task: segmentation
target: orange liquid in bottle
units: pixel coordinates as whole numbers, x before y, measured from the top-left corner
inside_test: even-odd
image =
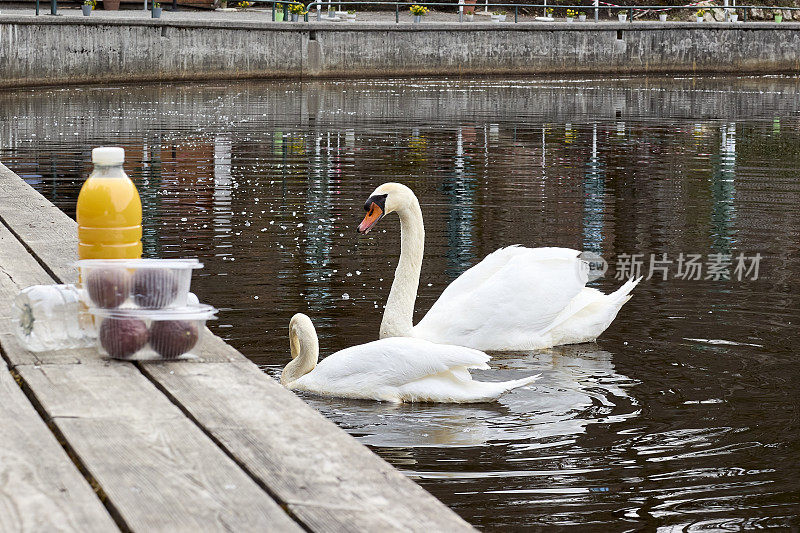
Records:
[[[93,153],[96,168],[81,188],[77,204],[77,216],[80,259],[136,259],[141,257],[142,251],[142,211],[140,197],[135,186],[122,169],[122,157],[115,151],[110,158],[99,158]],[[113,150],[105,147],[96,150]]]

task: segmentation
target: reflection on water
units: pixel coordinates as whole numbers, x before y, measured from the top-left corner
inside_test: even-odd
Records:
[[[193,282],[200,298],[224,310],[212,328],[274,376],[288,360],[287,323],[293,312],[308,312],[317,326],[323,354],[375,338],[399,251],[399,223],[391,216],[366,238],[355,234],[365,198],[382,181],[402,181],[418,192],[428,235],[416,314],[420,317],[455,276],[494,249],[509,244],[564,246],[594,251],[610,261],[611,271],[593,285],[607,292],[618,286],[614,263],[626,253],[675,259],[681,254],[763,254],[758,280],[676,279],[645,279],[598,344],[525,353],[494,354],[491,371],[476,372],[477,379],[496,380],[543,374],[532,387],[513,391],[492,405],[391,405],[303,396],[313,405],[482,529],[502,531],[552,526],[582,530],[679,530],[800,527],[800,487],[797,346],[800,238],[800,84],[796,78],[775,78],[603,80],[383,80],[52,89],[0,92],[0,159],[72,216],[93,145],[120,144],[128,151],[127,169],[139,187],[144,205],[146,254],[164,257],[199,256],[206,265]]]

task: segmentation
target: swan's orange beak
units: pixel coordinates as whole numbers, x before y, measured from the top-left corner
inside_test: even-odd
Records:
[[[373,228],[384,215],[384,211],[377,203],[373,202],[369,206],[367,213],[357,229],[358,232],[365,235]]]

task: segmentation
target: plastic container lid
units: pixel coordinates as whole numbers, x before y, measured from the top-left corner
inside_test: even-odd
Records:
[[[85,259],[77,261],[77,266],[85,268],[115,268],[138,269],[146,268],[171,269],[196,269],[203,268],[203,264],[198,259],[192,258],[181,258],[177,259]]]
[[[123,319],[132,318],[143,320],[154,320],[158,321],[167,320],[203,320],[216,319],[215,314],[219,311],[211,305],[201,304],[196,306],[190,306],[178,308],[158,309],[121,308],[109,309],[92,307],[88,311],[96,316],[103,318]]]
[[[125,153],[123,148],[119,147],[100,147],[92,149],[92,162],[96,165],[121,165],[125,159]]]

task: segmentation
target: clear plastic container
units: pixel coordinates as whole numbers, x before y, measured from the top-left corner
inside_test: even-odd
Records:
[[[21,345],[26,349],[34,352],[87,347],[94,345],[96,341],[96,334],[93,318],[88,312],[87,306],[82,302],[80,290],[73,285],[36,285],[22,290],[16,297],[11,310],[11,319],[15,333]]]
[[[136,307],[146,309],[159,309],[177,307],[185,307],[191,283],[192,270],[202,268],[202,264],[195,259],[162,259],[106,260],[93,259],[78,261],[83,287],[90,306],[107,309],[113,309],[121,307]]]
[[[215,318],[216,309],[206,304],[189,307],[155,310],[124,308],[111,309],[93,308],[88,311],[94,316],[97,329],[97,346],[100,353],[116,359],[131,360],[175,360],[196,358],[199,352],[206,321]]]
[[[15,334],[23,348],[35,352],[89,347],[97,345],[97,334],[94,318],[85,303],[88,299],[80,288],[70,284],[63,285],[42,285],[32,286],[20,291],[16,297],[11,310],[11,320]],[[191,291],[187,296],[187,306],[198,306],[198,298]]]

